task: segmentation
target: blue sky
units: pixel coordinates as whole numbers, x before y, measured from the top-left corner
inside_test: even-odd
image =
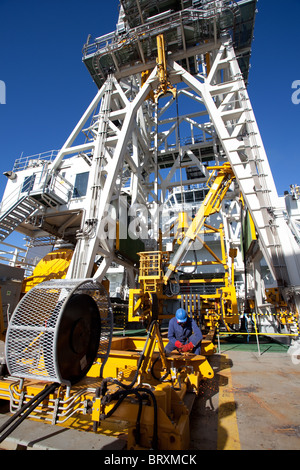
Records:
[[[81,51],[88,34],[97,37],[114,30],[118,15],[118,0],[103,1],[99,0],[43,0],[0,0],[1,27],[0,32],[0,79],[6,83],[6,104],[0,104],[0,198],[7,182],[2,172],[12,169],[14,161],[23,154],[31,155],[60,148],[94,96],[97,89],[83,63]],[[292,103],[292,82],[300,80],[299,33],[300,0],[286,0],[282,2],[271,0],[259,0],[256,22],[248,90],[260,129],[279,195],[289,188],[289,184],[300,184],[299,160],[300,118],[300,106]]]
[[[294,80],[300,80],[300,30],[299,26],[300,10],[300,0],[286,0],[282,2],[271,0],[259,0],[254,35],[249,83],[248,91],[260,130],[279,195],[283,195],[284,191],[289,189],[290,184],[300,184],[300,104],[296,105],[292,103],[292,94],[296,91],[291,88]]]

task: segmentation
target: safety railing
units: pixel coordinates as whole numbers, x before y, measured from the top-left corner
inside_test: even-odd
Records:
[[[58,173],[58,174],[46,175],[50,176],[50,180],[47,176],[45,179],[43,187],[41,188],[42,200],[44,196],[49,195],[57,198],[62,203],[67,203],[69,200],[73,191],[73,185],[68,181],[64,177]],[[47,200],[44,201],[47,202]]]
[[[228,9],[230,4],[228,0],[217,1],[213,0],[208,2],[205,6],[198,9],[194,8],[190,8],[174,13],[167,15],[150,18],[143,24],[129,30],[124,34],[119,34],[115,31],[95,39],[94,43],[87,42],[84,46],[82,51],[84,59],[98,52],[106,53],[121,47],[128,41],[136,40],[138,38],[144,39],[145,36],[160,33],[179,27],[184,21],[195,21],[197,20],[210,21],[223,13]]]
[[[38,257],[30,258],[28,255],[28,250],[27,246],[21,248],[21,247],[11,244],[4,242],[0,242],[0,260],[1,264],[24,269],[24,275],[29,276],[31,275],[36,265],[41,258],[42,257]]]
[[[73,185],[68,181],[59,173],[50,175],[52,173],[45,171],[45,167],[42,166],[35,168],[31,175],[27,176],[14,190],[10,192],[8,196],[3,199],[0,206],[0,214],[3,214],[7,211],[23,196],[35,196],[40,195],[42,200],[48,205],[49,197],[56,197],[56,202],[62,204],[67,203],[71,196],[73,189]]]
[[[161,284],[161,280],[163,277],[163,263],[169,262],[169,253],[165,252],[157,251],[147,252],[139,253],[140,259],[139,277],[139,281],[143,283],[144,287],[144,292],[156,292],[159,290],[157,286]]]
[[[54,160],[58,153],[58,150],[49,150],[51,151],[44,152],[42,153],[29,156],[22,156],[15,161],[13,169],[14,172],[20,171],[24,170],[28,168],[34,168],[38,166],[42,165],[46,163],[50,163]]]

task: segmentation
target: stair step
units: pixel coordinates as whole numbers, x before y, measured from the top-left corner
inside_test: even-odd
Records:
[[[12,213],[19,212],[26,214],[32,213],[31,212],[35,209],[32,207],[27,207],[23,205],[19,205],[21,206],[16,207],[13,211]]]
[[[31,211],[36,208],[36,206],[32,204],[26,204],[23,202],[19,204],[18,204],[16,208],[19,209],[21,209],[25,211],[26,212]]]
[[[3,227],[5,229],[9,229],[7,230],[14,229],[20,222],[15,221],[14,223],[10,222],[6,220],[0,223],[0,227]]]
[[[5,223],[9,223],[14,224],[20,220],[19,218],[14,215],[12,218],[10,215],[7,215],[4,220],[5,220]]]
[[[0,218],[0,236],[1,242],[8,236],[23,222],[40,206],[40,203],[26,195],[21,198],[6,211]]]
[[[22,208],[18,207],[11,212],[11,215],[16,215],[17,217],[21,215],[22,218],[27,217],[36,209],[34,208],[33,208],[30,210],[26,210]]]
[[[17,207],[21,207],[25,209],[26,210],[31,210],[38,207],[39,205],[39,203],[31,199],[32,200],[26,200],[22,201],[22,203]]]

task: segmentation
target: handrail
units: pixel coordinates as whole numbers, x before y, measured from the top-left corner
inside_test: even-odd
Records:
[[[24,187],[24,181],[21,182],[6,198],[2,200],[0,207],[0,215],[2,215],[8,211],[16,202],[20,200],[21,195],[30,197],[32,195],[48,193],[49,191],[56,194],[67,204],[73,189],[73,185],[60,174],[56,173],[52,175],[48,170],[45,174],[42,167],[37,171],[33,172],[32,176],[35,175],[35,179],[32,181],[32,185],[28,184],[28,188]],[[49,174],[51,175],[51,179],[48,178]]]
[[[159,18],[147,19],[147,22],[134,28],[130,28],[127,32],[121,34],[116,31],[106,34],[95,39],[93,43],[86,42],[82,49],[83,61],[88,56],[98,53],[106,53],[114,51],[121,48],[133,40],[144,39],[146,34],[158,34],[158,29],[161,34],[164,30],[174,29],[181,25],[185,21],[205,20],[203,21],[212,20],[223,13],[225,14],[228,9],[232,10],[232,5],[230,0],[223,0],[222,5],[214,0],[212,0],[200,9],[193,8],[189,8],[171,14],[166,17]],[[239,6],[235,1],[235,9]]]
[[[90,55],[97,53],[105,53],[114,51],[121,48],[125,45],[129,43],[134,39],[144,39],[145,34],[151,35],[151,33],[156,35],[158,28],[161,33],[163,28],[165,30],[169,30],[170,28],[174,29],[180,25],[182,21],[191,20],[189,21],[202,20],[209,20],[215,17],[216,11],[209,13],[209,10],[194,10],[186,9],[186,10],[174,13],[166,18],[155,19],[144,24],[131,29],[123,34],[119,34],[115,31],[95,39],[94,43],[86,43],[83,48],[83,59]]]
[[[16,172],[21,171],[27,168],[31,165],[32,167],[42,165],[40,164],[51,162],[57,156],[58,152],[58,150],[51,150],[42,153],[24,157],[22,156],[16,160],[14,164],[13,171]]]

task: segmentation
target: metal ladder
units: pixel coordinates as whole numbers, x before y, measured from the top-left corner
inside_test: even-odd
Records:
[[[37,201],[28,195],[28,194],[23,196],[5,212],[0,216],[0,242],[4,241],[15,229],[31,215],[41,206],[41,203]]]

